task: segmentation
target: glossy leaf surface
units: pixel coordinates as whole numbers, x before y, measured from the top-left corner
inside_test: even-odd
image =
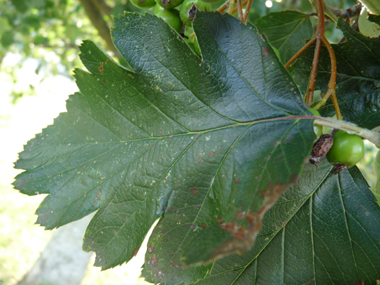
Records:
[[[123,263],[136,254],[149,228],[161,216],[160,226],[168,227],[178,226],[172,238],[179,238],[204,224],[215,225],[217,217],[226,222],[237,221],[236,212],[252,211],[259,219],[289,185],[294,184],[311,149],[314,140],[313,125],[296,86],[271,49],[252,26],[245,26],[231,16],[199,12],[194,25],[203,55],[203,62],[188,47],[179,36],[160,19],[149,15],[127,14],[116,19],[112,33],[115,45],[132,68],[132,72],[117,64],[92,42],[86,40],[81,47],[81,59],[88,71],[76,70],[75,75],[80,92],[71,96],[67,103],[67,112],[62,114],[47,128],[28,143],[16,164],[17,168],[27,170],[16,177],[15,187],[28,195],[43,193],[49,194],[37,210],[38,223],[49,229],[61,226],[98,210],[86,231],[83,249],[96,252],[96,265],[106,269]],[[178,269],[180,253],[165,261]],[[156,263],[165,266],[156,250]],[[260,228],[258,223],[253,225],[256,234]],[[151,239],[158,238],[156,230]]]

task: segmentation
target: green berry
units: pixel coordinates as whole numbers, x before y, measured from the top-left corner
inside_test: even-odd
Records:
[[[186,25],[190,27],[197,11],[211,11],[211,5],[200,0],[185,0],[182,4],[180,10],[180,15],[181,19]]]
[[[157,9],[158,12],[154,14],[158,17],[161,18],[167,23],[175,30],[179,33],[181,33],[183,25],[182,21],[180,19],[178,10],[170,9],[165,9],[161,8],[163,9]]]
[[[343,131],[337,131],[334,135],[334,141],[333,145],[327,154],[327,158],[330,163],[335,164],[342,164],[347,165],[348,168],[355,165],[363,158],[364,154],[364,144],[362,139],[360,136],[349,134]]]

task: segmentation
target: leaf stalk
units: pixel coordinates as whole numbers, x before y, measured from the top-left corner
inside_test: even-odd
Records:
[[[338,120],[342,120],[342,115],[339,106],[335,90],[336,88],[336,80],[337,74],[336,59],[334,51],[331,45],[326,38],[324,34],[325,32],[325,21],[324,6],[322,0],[317,0],[317,14],[318,18],[317,29],[313,38],[304,46],[285,64],[285,68],[287,68],[309,47],[315,42],[316,43],[312,67],[306,92],[304,100],[306,105],[309,107],[311,107],[313,103],[313,97],[314,93],[317,74],[317,70],[322,42],[325,45],[329,53],[330,58],[331,62],[331,71],[330,80],[328,84],[328,90],[326,94],[322,99],[314,108],[317,109],[324,105],[327,101],[330,96],[333,102],[334,108],[337,115]]]

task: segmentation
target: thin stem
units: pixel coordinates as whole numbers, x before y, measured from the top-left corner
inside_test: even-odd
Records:
[[[241,7],[244,7],[248,2],[248,0],[245,0],[245,1],[241,3]],[[236,14],[234,13],[238,12],[238,7],[234,8],[234,9],[232,13],[232,14]]]
[[[237,0],[237,7],[239,20],[243,22],[243,18],[242,5],[241,0]],[[236,12],[235,9],[233,9],[232,14],[234,14]]]
[[[249,12],[253,2],[253,0],[248,0],[248,1],[244,17],[243,23],[246,23],[248,18]]]
[[[336,59],[334,51],[331,45],[325,37],[324,37],[320,39],[322,40],[322,41],[326,47],[329,53],[331,64],[331,73],[330,80],[328,84],[328,93],[330,90],[331,94],[331,98],[333,102],[334,108],[335,109],[338,120],[342,120],[342,114],[341,114],[336,94],[335,89],[336,91],[336,82],[337,72]]]
[[[322,42],[325,45],[329,53],[330,58],[331,62],[331,71],[330,80],[328,84],[328,90],[325,95],[322,99],[314,108],[318,109],[325,104],[330,96],[332,100],[338,119],[342,121],[342,115],[339,106],[335,90],[336,90],[336,80],[337,74],[336,59],[334,51],[331,45],[325,37],[324,33],[325,31],[325,24],[324,5],[322,0],[316,0],[312,2],[316,4],[317,13],[318,17],[317,29],[313,38],[304,46],[285,64],[285,68],[287,68],[309,47],[316,41],[316,44],[312,66],[306,93],[304,101],[309,108],[312,105],[316,79],[317,74],[317,70],[321,47]]]
[[[318,35],[322,37],[322,36],[324,37],[325,26],[324,17],[324,9],[323,5],[322,0],[317,0],[317,9],[318,19],[316,35],[317,37]]]
[[[321,47],[322,42],[321,42],[320,38],[316,38],[316,45],[315,49],[313,62],[308,84],[306,93],[305,98],[305,102],[308,107],[312,106],[315,86],[316,81],[318,64]]]
[[[230,4],[230,0],[227,0],[223,5],[219,7],[216,11],[220,13],[224,12],[227,8],[228,10],[228,8]]]
[[[234,13],[232,13],[234,9],[236,1],[237,0],[230,0],[229,8],[228,9],[228,13],[232,15]]]
[[[376,145],[380,147],[380,133],[373,130],[370,130],[359,127],[357,125],[347,122],[341,120],[337,120],[330,118],[318,117],[320,118],[315,119],[314,122],[315,124],[332,128],[346,131],[347,133],[354,134],[361,136],[363,138],[367,139]]]
[[[303,46],[291,59],[285,64],[285,68],[288,68],[302,53],[316,41],[316,37],[313,37],[310,41]]]

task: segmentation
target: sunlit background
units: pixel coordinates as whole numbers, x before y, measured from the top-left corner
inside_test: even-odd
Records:
[[[53,119],[61,112],[66,111],[65,100],[78,89],[73,79],[63,76],[53,76],[46,78],[41,84],[36,87],[35,91],[38,96],[26,96],[20,99],[17,104],[13,104],[13,99],[10,95],[13,87],[17,90],[24,90],[32,84],[41,80],[42,76],[34,73],[39,61],[29,60],[24,63],[22,68],[17,71],[17,77],[21,79],[15,87],[9,77],[5,73],[0,73],[1,94],[0,99],[0,228],[0,285],[15,284],[30,270],[51,237],[54,231],[46,231],[35,223],[37,216],[33,214],[46,195],[30,196],[23,195],[13,189],[11,184],[16,176],[20,171],[13,168],[13,164],[17,159],[17,154],[23,150],[23,145],[36,134],[41,132],[43,128],[53,123]],[[87,272],[81,284],[146,284],[139,276],[143,262],[146,245],[143,245],[138,255],[127,264],[116,268],[101,272],[99,268],[93,267],[94,255],[90,260]],[[3,61],[4,65],[11,67],[18,62],[19,56],[12,54],[7,54]]]

